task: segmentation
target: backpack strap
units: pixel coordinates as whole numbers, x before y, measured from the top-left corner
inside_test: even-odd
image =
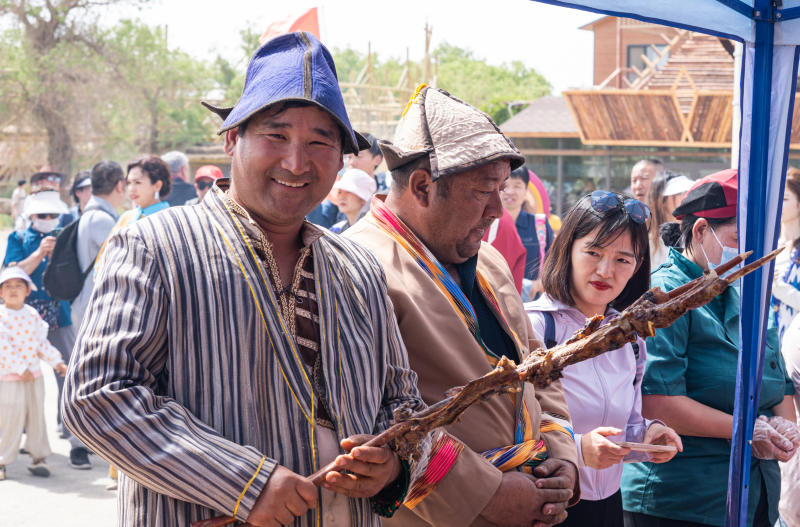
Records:
[[[100,256],[104,251],[111,233],[109,235],[103,243],[100,248],[95,258],[89,266],[83,273],[83,283],[92,271],[93,272]],[[110,214],[98,206],[93,205],[86,208],[81,215],[78,220],[79,221],[87,212],[95,210],[100,211],[113,218]],[[113,227],[111,232],[113,233]]]
[[[542,311],[545,321],[545,336],[544,334],[545,344],[546,348],[549,349],[557,345],[557,342],[555,338],[555,321],[553,316],[551,312],[547,311]]]

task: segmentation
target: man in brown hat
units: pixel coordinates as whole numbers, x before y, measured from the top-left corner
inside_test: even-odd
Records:
[[[519,362],[532,350],[544,346],[535,337],[506,261],[496,250],[480,241],[494,220],[504,213],[500,197],[511,170],[522,165],[524,158],[486,114],[438,89],[418,88],[397,127],[394,144],[382,140],[380,145],[394,180],[389,196],[373,198],[370,213],[344,235],[372,250],[383,266],[388,282],[388,290],[423,400],[430,405],[441,399],[445,391],[488,373],[503,355]],[[566,517],[565,508],[578,500],[577,455],[561,384],[557,381],[544,390],[527,385],[513,397],[498,396],[468,410],[462,421],[436,436],[428,472],[411,486],[404,505],[386,525],[540,525],[560,523]]]

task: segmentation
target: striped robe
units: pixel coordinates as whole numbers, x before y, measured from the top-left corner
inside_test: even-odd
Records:
[[[65,388],[63,417],[68,428],[92,450],[121,470],[118,525],[176,527],[221,514],[231,515],[241,494],[237,517],[245,521],[276,463],[304,476],[320,468],[314,430],[316,400],[295,343],[285,328],[269,278],[245,239],[240,223],[232,214],[217,187],[197,206],[171,208],[120,230],[108,243],[107,262],[99,277],[73,353]],[[407,402],[415,410],[423,407],[398,329],[383,272],[373,254],[355,243],[328,232],[312,244],[320,319],[320,349],[334,423],[340,437],[377,433],[389,427],[393,409]],[[368,499],[352,499],[351,508],[354,526],[380,526]],[[295,526],[321,525],[319,508],[296,520]],[[426,468],[426,455],[412,466],[412,480]]]

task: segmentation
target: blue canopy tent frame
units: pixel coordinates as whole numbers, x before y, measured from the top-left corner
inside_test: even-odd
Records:
[[[543,3],[681,28],[728,38],[744,43],[742,75],[742,127],[740,135],[738,226],[740,251],[754,251],[747,264],[776,248],[788,158],[792,116],[795,97],[800,36],[800,0],[672,0],[665,2],[650,0],[532,0]],[[741,279],[740,343],[725,527],[745,526],[747,522],[752,434],[757,413],[763,369],[769,303],[774,265],[774,260],[767,269],[762,268]],[[780,26],[780,42],[776,44],[776,25]]]

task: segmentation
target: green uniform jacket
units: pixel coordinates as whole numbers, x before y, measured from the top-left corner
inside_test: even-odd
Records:
[[[670,327],[657,330],[655,337],[646,339],[647,363],[642,385],[642,393],[687,397],[728,414],[733,414],[738,361],[740,300],[738,288],[730,287],[706,306],[687,313]],[[660,517],[719,526],[724,526],[731,447],[728,440],[722,439],[682,436],[684,451],[665,464],[639,463],[626,465],[623,472],[622,489],[624,510]],[[794,394],[793,385],[787,376],[784,361],[780,352],[777,330],[770,319],[758,414],[771,416],[773,407],[781,403],[785,395]],[[762,478],[766,486],[771,524],[777,521],[780,492],[780,470],[776,460],[763,461],[752,457],[748,506],[748,525],[752,524],[754,513],[760,497]],[[667,262],[652,273],[651,284],[668,292],[702,275],[702,269],[673,248]]]

